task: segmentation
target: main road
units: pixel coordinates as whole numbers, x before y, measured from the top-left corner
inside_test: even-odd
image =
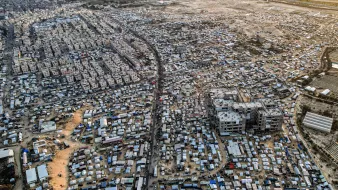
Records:
[[[155,79],[154,99],[153,108],[152,123],[150,131],[151,138],[150,147],[151,151],[149,156],[148,154],[148,158],[149,162],[146,173],[147,173],[146,179],[147,183],[145,189],[150,189],[150,185],[151,174],[154,169],[156,165],[156,156],[155,156],[157,153],[154,148],[157,144],[156,139],[157,129],[161,126],[160,121],[158,115],[159,115],[161,110],[160,103],[160,95],[162,91],[163,84],[163,66],[158,52],[157,49],[144,38],[134,31],[129,29],[129,31],[135,35],[137,37],[141,39],[150,47],[152,51],[155,56],[157,67],[157,73]]]
[[[146,40],[143,36],[139,35],[136,31],[129,29],[129,31],[137,37],[145,42],[150,48],[154,55],[156,60],[157,68],[157,73],[155,79],[154,99],[153,108],[152,123],[150,131],[151,138],[150,147],[151,151],[150,152],[150,156],[148,153],[148,158],[149,162],[146,173],[147,174],[146,178],[147,184],[145,188],[146,189],[150,189],[150,185],[151,174],[154,169],[156,165],[156,159],[155,155],[158,153],[154,150],[154,148],[157,144],[156,139],[157,130],[160,126],[160,121],[158,116],[160,113],[161,108],[160,107],[160,95],[162,91],[163,84],[163,66],[158,52],[156,48]]]
[[[146,39],[141,35],[138,34],[138,32],[133,30],[126,25],[119,21],[115,19],[113,20],[129,32],[133,34],[136,37],[144,41],[151,50],[155,57],[157,66],[157,71],[155,79],[154,78],[155,84],[154,95],[153,110],[152,123],[150,131],[151,142],[150,143],[150,150],[152,150],[148,154],[147,160],[149,160],[148,166],[146,168],[146,184],[145,189],[151,189],[148,187],[152,184],[150,183],[151,175],[152,171],[153,171],[156,164],[156,158],[154,155],[158,154],[157,153],[154,149],[157,143],[156,142],[156,137],[157,129],[158,129],[160,125],[160,121],[158,115],[159,114],[161,109],[160,106],[160,95],[162,91],[163,84],[163,78],[164,76],[163,71],[164,71],[162,62],[159,54],[156,48]]]

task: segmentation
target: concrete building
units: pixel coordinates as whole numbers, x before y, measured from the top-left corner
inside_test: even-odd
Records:
[[[283,115],[281,111],[277,108],[269,108],[271,109],[267,109],[259,110],[257,116],[257,122],[258,130],[265,131],[274,131],[281,130],[282,125],[283,121]]]
[[[252,129],[255,131],[274,131],[281,130],[282,125],[283,121],[283,113],[278,107],[277,103],[271,99],[267,98],[257,100],[253,102],[240,102],[234,101],[234,98],[226,99],[220,97],[228,97],[223,94],[233,94],[229,97],[234,97],[235,94],[232,90],[231,93],[226,93],[225,90],[220,91],[214,90],[209,94],[209,99],[208,101],[212,103],[209,107],[209,115],[211,120],[211,124],[216,127],[220,134],[231,132],[239,133],[248,129]]]
[[[246,120],[247,125],[248,124],[252,124],[256,121],[257,115],[258,110],[263,108],[263,106],[260,102],[256,102],[240,103],[239,104],[238,102],[233,104],[232,108],[234,111],[239,113],[243,115]]]
[[[241,133],[239,132],[245,131],[245,118],[240,114],[234,111],[225,111],[223,112],[219,112],[217,116],[217,118],[216,125],[219,132],[221,134],[229,132]]]
[[[211,118],[211,123],[215,125],[216,124],[215,121],[217,121],[217,117],[218,113],[226,111],[229,111],[234,103],[234,101],[232,100],[218,99],[214,99],[214,100],[208,110],[209,117]]]

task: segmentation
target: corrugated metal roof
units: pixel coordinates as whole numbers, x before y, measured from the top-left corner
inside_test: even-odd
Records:
[[[325,132],[330,132],[332,127],[333,119],[328,117],[322,116],[314,113],[308,112],[307,113],[303,121],[303,124],[307,127],[318,130]]]
[[[38,175],[40,180],[42,180],[48,177],[48,174],[47,169],[45,164],[43,165],[41,165],[37,167]]]
[[[26,170],[26,174],[27,182],[28,184],[35,183],[37,181],[37,177],[35,168],[31,168],[33,169]]]

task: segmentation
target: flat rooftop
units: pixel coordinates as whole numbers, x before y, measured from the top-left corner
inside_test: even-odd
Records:
[[[263,107],[261,103],[259,102],[250,102],[246,103],[234,103],[233,106],[234,109],[238,109],[243,108],[247,109],[250,108],[250,109],[257,108],[261,108]]]
[[[232,105],[233,103],[234,105],[234,101],[232,100],[219,99],[215,99],[213,102],[213,103],[216,108],[219,107],[227,107]]]
[[[220,112],[218,113],[218,117],[221,122],[238,122],[242,120],[243,119],[241,115],[239,113],[232,111],[226,111],[224,112]]]
[[[269,108],[271,109],[266,109],[261,111],[260,113],[261,113],[265,116],[282,116],[283,114],[280,109],[276,108]]]

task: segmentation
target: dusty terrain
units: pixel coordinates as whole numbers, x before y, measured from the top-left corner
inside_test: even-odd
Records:
[[[50,175],[51,179],[50,182],[52,185],[54,189],[65,189],[68,183],[68,178],[65,176],[68,176],[68,170],[67,166],[69,158],[69,157],[73,151],[80,147],[79,143],[69,143],[71,147],[67,149],[62,150],[56,153],[55,157],[54,157],[53,161],[48,164],[48,171]],[[61,174],[62,176],[60,177],[57,175]]]
[[[338,97],[338,87],[337,89],[338,83],[338,71],[337,67],[338,55],[338,51],[336,50],[334,50],[328,54],[329,58],[329,62],[331,62],[331,64],[328,63],[328,69],[324,69],[323,72],[325,72],[325,75],[324,76],[320,76],[313,78],[313,80],[309,85],[314,87],[319,91],[321,91],[325,89],[329,89],[330,91],[330,93],[328,95],[329,97],[336,98]]]
[[[219,0],[207,1],[197,0],[193,1],[189,0],[171,1],[165,5],[161,6],[149,6],[145,12],[144,7],[136,8],[135,7],[125,8],[127,10],[143,12],[145,16],[154,17],[159,14],[167,15],[161,22],[166,23],[175,22],[194,22],[198,20],[203,21],[208,21],[216,23],[223,23],[228,26],[239,35],[244,35],[243,39],[255,38],[258,36],[268,41],[272,44],[294,45],[297,44],[303,47],[292,51],[300,55],[308,53],[303,48],[311,44],[314,46],[323,42],[328,43],[325,45],[337,44],[338,40],[335,34],[338,30],[336,23],[338,16],[337,11],[320,9],[315,9],[281,3],[269,2],[261,0]],[[272,56],[266,59],[273,59],[276,57]],[[249,45],[244,40],[242,44]]]
[[[65,127],[62,131],[62,132],[66,137],[65,136],[65,141],[69,143],[70,147],[57,152],[53,160],[53,161],[48,164],[48,171],[50,175],[51,179],[50,182],[52,185],[54,189],[66,189],[68,182],[68,170],[67,166],[69,162],[69,158],[72,153],[82,145],[78,142],[74,142],[70,140],[70,136],[73,131],[74,128],[79,125],[82,121],[83,111],[84,113],[85,108],[82,108],[74,113],[73,118],[68,121],[65,125]],[[57,175],[61,174],[62,176],[60,177]]]
[[[277,2],[281,2],[293,4],[302,6],[315,7],[325,8],[330,9],[334,9],[338,8],[338,2],[335,0],[271,0]]]
[[[338,93],[338,87],[337,89],[338,83],[338,78],[335,76],[330,75],[326,75],[319,78],[317,78],[309,85],[315,87],[319,90],[322,89],[322,90],[326,89],[330,89],[331,90],[331,94],[330,95],[334,97],[337,97]]]

